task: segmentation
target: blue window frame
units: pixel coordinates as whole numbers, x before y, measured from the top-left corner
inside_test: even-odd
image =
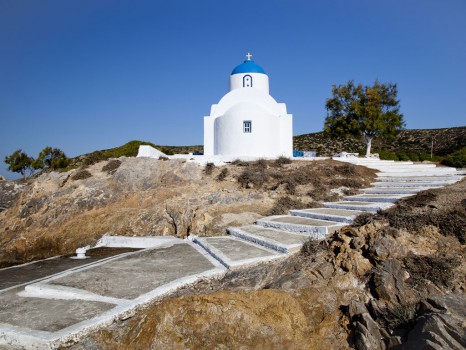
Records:
[[[252,77],[251,75],[246,75],[244,76],[243,77],[243,87],[251,87],[253,86]]]
[[[252,131],[252,122],[250,121],[243,121],[243,132],[246,133],[251,133]]]

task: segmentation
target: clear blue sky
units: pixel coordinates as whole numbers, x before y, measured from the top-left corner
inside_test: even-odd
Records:
[[[227,90],[229,76],[233,68],[244,60],[244,55],[250,50],[255,61],[264,68],[270,79],[271,95],[279,102],[285,102],[294,119],[294,135],[320,131],[325,117],[325,98],[330,96],[332,84],[346,83],[350,79],[369,85],[375,80],[398,83],[400,103],[408,128],[437,128],[466,125],[466,0],[391,0],[223,1],[65,0],[0,0],[0,160],[20,147],[34,157],[46,145],[61,148],[70,157],[96,150],[114,147],[136,139],[167,145],[203,144],[203,116],[209,114],[211,104],[217,103]],[[0,173],[12,177],[2,164]]]

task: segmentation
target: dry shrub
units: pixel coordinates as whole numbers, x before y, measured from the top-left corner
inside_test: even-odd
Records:
[[[309,196],[315,201],[322,201],[329,202],[338,200],[338,195],[329,191],[328,193],[325,187],[317,187],[312,190],[308,191],[307,194]]]
[[[215,164],[211,162],[209,162],[205,165],[204,172],[206,175],[210,175],[212,174],[215,167]]]
[[[270,212],[271,215],[275,215],[288,214],[289,209],[301,209],[308,208],[312,207],[312,204],[308,204],[296,199],[292,199],[291,197],[285,196],[277,199],[274,204]]]
[[[311,261],[315,261],[315,257],[319,250],[323,249],[322,248],[321,242],[317,240],[312,239],[308,239],[302,246],[300,252],[303,256],[311,259]]]
[[[349,196],[358,194],[359,192],[358,190],[350,188],[351,189],[345,189],[342,191],[345,196]]]
[[[365,212],[357,216],[353,221],[352,226],[355,227],[361,227],[368,224],[372,223],[374,219],[374,215],[370,213]]]
[[[382,316],[388,328],[392,330],[406,328],[411,328],[414,326],[417,315],[417,309],[416,304],[399,304],[386,309]]]
[[[250,165],[250,162],[239,160],[241,159],[238,159],[234,160],[230,163],[233,165],[239,166],[246,167]]]
[[[262,159],[259,159],[253,163],[253,166],[258,168],[263,169],[267,168],[267,162],[266,160],[261,158]]]
[[[362,187],[363,185],[362,181],[356,179],[348,178],[332,178],[329,183],[331,186],[340,187],[344,187],[355,188],[357,189]]]
[[[452,236],[457,238],[461,244],[466,244],[466,210],[459,206],[457,207],[445,212],[436,213],[436,215],[431,216],[432,221],[440,229],[440,233],[446,236]]]
[[[416,286],[423,286],[425,281],[423,280],[428,280],[439,286],[450,287],[454,276],[454,269],[460,265],[460,261],[457,257],[437,256],[426,256],[410,254],[402,260],[410,276],[411,282]]]
[[[355,166],[351,164],[345,164],[343,165],[334,167],[334,171],[339,174],[345,176],[352,176],[356,175],[357,171]]]
[[[414,196],[403,199],[402,205],[405,205],[411,207],[423,207],[436,200],[437,196],[437,194],[430,190],[426,190],[428,191],[424,191],[420,192]]]
[[[282,167],[284,165],[293,163],[291,162],[293,161],[289,158],[282,156],[279,157],[279,158],[275,160],[274,164],[275,166]]]
[[[229,173],[228,168],[223,168],[220,172],[217,177],[216,176],[217,181],[223,181],[225,180]]]
[[[159,156],[158,160],[166,161],[170,159],[169,158],[165,156]]]
[[[237,178],[237,180],[240,184],[242,188],[249,188],[253,187],[256,188],[260,188],[268,181],[268,176],[266,172],[262,169],[254,170],[250,168],[246,168]]]
[[[92,174],[88,171],[84,169],[80,170],[79,170],[71,177],[73,181],[74,180],[81,180],[86,179],[92,177]]]
[[[119,160],[110,160],[106,165],[102,167],[102,171],[105,172],[109,173],[107,174],[112,174],[120,167],[121,163],[121,161]]]
[[[438,212],[430,211],[423,213],[409,213],[409,208],[402,206],[397,206],[396,208],[389,210],[383,212],[383,215],[388,221],[391,226],[397,229],[405,229],[411,232],[418,232],[425,226],[431,225],[439,228],[440,233],[445,236],[452,236],[457,238],[461,244],[466,244],[466,210],[459,206],[453,208],[449,210],[439,211]]]

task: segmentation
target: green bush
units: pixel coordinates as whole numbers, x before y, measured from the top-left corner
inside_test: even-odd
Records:
[[[149,142],[133,140],[119,147],[103,150],[96,151],[82,156],[82,164],[85,166],[91,165],[101,161],[106,160],[110,158],[119,158],[123,156],[128,157],[136,157],[139,150],[139,146],[144,145],[148,145],[160,150],[161,147]]]
[[[457,168],[466,168],[466,147],[460,150],[459,150],[448,156],[441,161],[441,164]]]
[[[399,160],[398,156],[395,153],[383,150],[377,150],[373,152],[380,154],[379,155],[379,158],[382,160]]]

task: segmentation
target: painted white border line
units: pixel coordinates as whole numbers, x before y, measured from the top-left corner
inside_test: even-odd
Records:
[[[193,237],[193,242],[198,244],[209,253],[214,257],[224,266],[229,269],[253,265],[257,265],[258,263],[271,261],[284,256],[284,255],[278,252],[268,248],[261,246],[258,247],[257,244],[242,240],[235,237],[227,236],[220,236],[216,237]],[[262,249],[271,253],[271,255],[267,256],[259,257],[255,257],[247,259],[237,260],[232,260],[224,254],[224,253],[207,242],[205,238],[219,238],[227,240],[233,240]]]
[[[181,243],[188,244],[199,252],[211,262],[215,266],[212,269],[196,274],[179,278],[161,286],[126,303],[118,305],[114,308],[94,317],[90,319],[84,320],[55,332],[51,332],[41,331],[0,323],[0,345],[9,345],[22,346],[29,349],[42,350],[47,350],[54,349],[68,342],[75,342],[85,335],[90,332],[112,324],[116,320],[121,319],[125,319],[134,315],[136,309],[145,306],[156,299],[160,299],[175,292],[179,289],[195,283],[206,278],[218,278],[223,277],[227,270],[216,260],[211,257],[204,251],[188,240],[183,240],[177,239]],[[140,251],[128,254],[141,253],[155,248],[148,248]],[[54,276],[51,280],[62,276]],[[165,245],[163,245],[156,248],[161,248]]]
[[[285,254],[294,251],[299,250],[304,243],[286,244],[278,241],[271,238],[258,235],[245,231],[238,227],[228,227],[227,230],[230,235],[249,242],[260,245],[267,248],[272,249]],[[290,232],[285,232],[287,234],[293,234],[298,235],[304,238],[305,236]],[[280,230],[270,228],[268,229],[278,232],[284,232]]]

